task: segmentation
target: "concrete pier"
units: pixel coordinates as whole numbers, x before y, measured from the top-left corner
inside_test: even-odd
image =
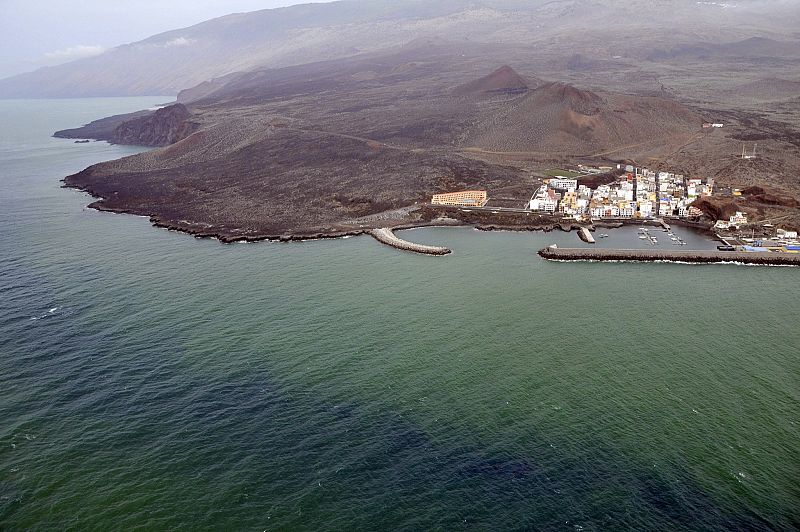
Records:
[[[785,265],[800,266],[800,254],[771,252],[739,252],[686,250],[688,251],[630,249],[562,248],[553,246],[539,250],[539,255],[545,259],[554,260],[579,261],[625,261],[654,262],[658,261],[692,263],[709,263],[732,262],[746,264],[771,265]]]
[[[594,238],[589,229],[585,227],[581,227],[578,234],[581,239],[586,242],[592,244],[596,243]]]
[[[370,233],[375,239],[382,243],[398,249],[422,254],[442,256],[451,253],[450,249],[443,247],[430,246],[418,244],[406,241],[396,236],[390,228],[371,229]]]

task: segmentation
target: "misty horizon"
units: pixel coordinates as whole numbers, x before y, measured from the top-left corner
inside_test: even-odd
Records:
[[[3,16],[0,20],[0,79],[35,70],[47,66],[53,66],[100,54],[111,49],[172,30],[186,27],[231,14],[284,7],[312,2],[299,0],[206,0],[198,1],[182,0],[166,2],[146,1],[110,3],[99,0],[83,0],[68,2],[57,0],[42,0],[34,3],[21,0],[4,0]],[[326,3],[334,0],[313,0],[314,3]]]

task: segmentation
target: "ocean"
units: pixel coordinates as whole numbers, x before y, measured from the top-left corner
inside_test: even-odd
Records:
[[[484,233],[468,228],[429,228],[400,233],[407,239],[452,248],[450,257],[419,256],[394,250],[367,237],[297,243],[224,244],[151,227],[146,218],[90,211],[88,195],[60,187],[60,179],[93,163],[136,153],[142,149],[50,138],[55,130],[162,103],[163,97],[0,102],[0,434],[0,530],[54,529],[319,530],[797,530],[800,526],[800,306],[797,269],[724,265],[550,263],[535,255],[545,245],[582,246],[575,233]],[[610,230],[598,246],[637,241],[634,230]],[[715,243],[684,230],[689,249]]]

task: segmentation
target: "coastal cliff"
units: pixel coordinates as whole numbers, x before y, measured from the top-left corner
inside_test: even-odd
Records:
[[[89,138],[108,141],[113,144],[117,144],[156,147],[168,146],[186,138],[198,129],[198,125],[191,121],[192,113],[184,104],[178,103],[152,111],[145,111],[124,115],[119,115],[98,120],[78,128],[57,131],[54,136],[60,138],[76,138],[80,139]]]
[[[185,105],[179,103],[156,110],[152,115],[137,118],[123,122],[116,128],[113,138],[113,143],[122,144],[159,147],[173,144],[187,137],[196,130],[196,126],[189,120],[191,113]]]

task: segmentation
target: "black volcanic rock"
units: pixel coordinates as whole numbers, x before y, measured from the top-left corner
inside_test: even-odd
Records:
[[[167,146],[185,138],[198,129],[198,125],[190,120],[192,114],[185,105],[178,103],[154,111],[150,110],[100,119],[78,128],[57,131],[53,136],[61,138],[105,140],[113,144],[119,144],[158,147]]]
[[[53,136],[57,138],[82,139],[90,139],[103,140],[113,142],[116,129],[124,122],[145,117],[151,116],[154,112],[146,110],[133,113],[112,116],[96,120],[81,127],[62,130],[55,132]]]
[[[111,141],[120,144],[148,146],[167,146],[185,138],[196,130],[196,126],[189,120],[191,113],[185,105],[179,103],[159,109],[151,115],[141,117],[126,121],[119,125],[115,130]]]

